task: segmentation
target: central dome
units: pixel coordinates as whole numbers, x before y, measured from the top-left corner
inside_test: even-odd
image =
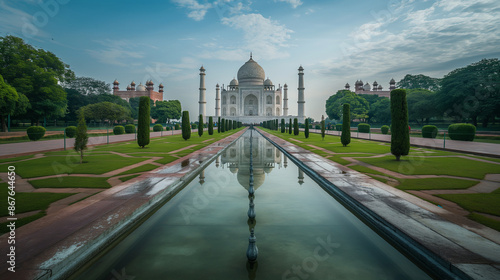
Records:
[[[265,73],[263,68],[256,62],[250,56],[250,58],[239,70],[237,75],[239,84],[262,85],[263,85],[265,77]]]

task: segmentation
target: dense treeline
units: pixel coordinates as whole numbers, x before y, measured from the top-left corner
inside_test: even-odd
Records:
[[[428,123],[432,119],[448,119],[452,122],[471,122],[476,126],[479,121],[485,127],[496,118],[500,117],[500,60],[496,59],[485,59],[462,68],[455,69],[441,79],[429,77],[424,75],[407,75],[397,83],[397,87],[406,89],[409,118],[410,121],[422,125]],[[326,112],[330,120],[340,120],[342,116],[342,105],[346,103],[350,104],[351,116],[351,121],[355,119],[365,122],[374,123],[389,123],[391,119],[390,102],[389,98],[368,94],[359,94],[346,90],[340,90],[335,94],[330,96],[326,102]]]

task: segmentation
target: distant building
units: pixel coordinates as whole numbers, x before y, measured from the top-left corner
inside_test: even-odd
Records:
[[[383,97],[390,97],[390,92],[394,89],[396,89],[395,83],[396,85],[395,79],[391,79],[389,83],[389,89],[388,91],[384,91],[382,85],[378,84],[375,80],[371,86],[369,83],[364,84],[362,80],[356,81],[355,83],[354,92],[357,94],[368,94],[377,95]],[[351,91],[349,83],[346,83],[345,88],[346,90],[350,90]]]
[[[118,96],[127,101],[131,98],[144,96],[148,96],[152,100],[155,102],[159,100],[159,101],[163,101],[163,95],[164,89],[163,91],[164,86],[160,83],[158,92],[154,90],[154,84],[151,80],[146,82],[146,86],[142,85],[142,83],[137,86],[133,80],[130,85],[127,86],[126,91],[120,91],[119,87],[119,83],[116,79],[113,83],[113,95]]]

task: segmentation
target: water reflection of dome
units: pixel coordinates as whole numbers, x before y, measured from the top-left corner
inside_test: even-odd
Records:
[[[249,170],[243,171],[244,170],[239,170],[237,177],[239,184],[245,188],[247,191],[249,188],[249,181],[250,177]],[[261,170],[255,170],[254,168],[254,174],[253,172],[254,178],[254,190],[256,190],[264,183],[265,179],[265,173]]]
[[[238,167],[235,165],[231,165],[229,168],[231,173],[236,174],[238,171]]]

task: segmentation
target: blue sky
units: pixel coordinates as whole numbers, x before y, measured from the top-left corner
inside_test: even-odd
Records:
[[[376,1],[334,0],[327,1],[289,0],[248,1],[244,0],[156,0],[152,1],[116,0],[0,0],[0,36],[13,35],[21,37],[34,46],[51,51],[67,63],[78,76],[88,76],[111,83],[117,78],[122,89],[133,80],[137,83],[152,79],[156,87],[161,81],[165,86],[165,100],[178,99],[193,116],[198,114],[199,69],[202,64],[206,68],[207,114],[214,114],[215,84],[228,84],[253,51],[253,57],[264,69],[268,77],[277,85],[287,83],[289,87],[289,114],[297,114],[297,69],[301,64],[305,69],[306,115],[318,120],[324,112],[324,105],[327,98],[349,82],[352,86],[357,79],[371,83],[375,80],[386,89],[391,78],[399,81],[406,74],[423,74],[435,77],[441,77],[454,69],[485,58],[500,57],[500,2],[496,0],[433,1],[399,0]]]

